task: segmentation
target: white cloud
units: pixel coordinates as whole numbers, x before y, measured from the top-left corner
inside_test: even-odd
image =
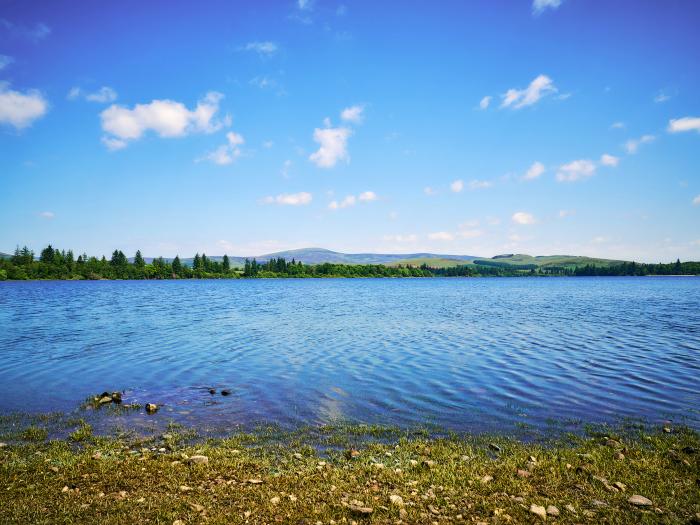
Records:
[[[193,133],[212,133],[219,130],[225,125],[230,125],[230,118],[226,117],[223,121],[213,119],[219,110],[219,103],[223,97],[222,93],[210,92],[199,101],[194,109],[190,110],[182,103],[166,99],[162,100],[154,100],[147,104],[138,104],[131,109],[115,104],[101,112],[100,116],[103,130],[108,134],[105,140],[118,139],[126,145],[128,141],[140,139],[146,131],[152,130],[161,137],[167,138],[174,137],[180,137]]]
[[[232,242],[231,242],[227,240],[220,240],[218,241],[217,242],[217,246],[223,250],[225,254],[226,253],[234,252],[235,251],[235,247]]]
[[[700,205],[700,194],[699,194],[692,200],[693,205]]]
[[[39,215],[40,217],[46,219],[50,219],[48,220],[55,218],[55,214],[53,212],[49,211],[42,211],[44,212],[40,212]]]
[[[38,23],[33,27],[29,27],[15,24],[3,18],[0,18],[0,27],[4,27],[8,32],[14,36],[28,39],[35,43],[47,37],[51,33],[51,29],[44,23]]]
[[[470,190],[486,189],[490,187],[494,184],[493,183],[489,181],[477,180],[473,180],[469,182],[468,186]]]
[[[470,239],[479,237],[483,235],[483,231],[476,229],[464,229],[457,232],[456,235],[457,237],[465,239]]]
[[[407,234],[405,235],[400,234],[396,235],[387,235],[383,236],[383,240],[386,241],[401,243],[413,243],[418,240],[418,236],[414,234]]]
[[[534,162],[528,169],[523,178],[526,180],[533,180],[539,178],[545,171],[545,166],[540,162]]]
[[[451,241],[455,238],[454,234],[450,233],[451,232],[440,231],[440,232],[429,233],[428,237],[430,240],[445,241]]]
[[[562,165],[559,167],[556,175],[556,179],[561,182],[572,182],[587,178],[595,174],[596,166],[593,161],[585,159],[579,159]]]
[[[329,203],[328,208],[333,210],[345,208],[350,207],[355,205],[357,200],[355,196],[351,195],[347,195],[343,200],[339,202],[334,200]]]
[[[47,101],[39,91],[35,90],[29,90],[25,92],[16,91],[9,88],[9,84],[0,82],[0,124],[9,124],[19,130],[28,127],[37,119],[46,114],[49,106]]]
[[[558,213],[559,218],[563,218],[575,215],[575,210],[560,210]]]
[[[488,108],[491,100],[493,98],[490,96],[486,96],[481,99],[481,100],[479,104],[480,109],[484,110]]]
[[[526,212],[517,212],[512,215],[511,220],[515,223],[521,225],[533,225],[536,221],[535,217],[531,214]]]
[[[365,202],[378,200],[378,198],[375,192],[371,191],[365,191],[358,196],[358,199]]]
[[[263,202],[269,204],[290,205],[294,206],[311,204],[312,198],[312,194],[307,192],[300,192],[293,194],[280,194],[276,196],[269,196],[264,199]]]
[[[503,100],[501,106],[503,108],[519,109],[523,107],[533,105],[545,96],[551,93],[557,92],[557,89],[550,78],[545,75],[539,75],[531,82],[527,88],[520,90],[513,88],[509,89],[502,97]]]
[[[532,10],[535,15],[538,15],[548,9],[557,9],[561,4],[563,0],[533,0],[532,6]]]
[[[425,187],[423,191],[424,191],[425,194],[430,196],[435,195],[438,193],[437,190],[433,189],[434,188],[427,186],[429,187]]]
[[[656,137],[652,135],[646,134],[648,135],[644,135],[638,139],[631,139],[627,141],[624,145],[625,150],[628,154],[632,154],[636,153],[640,145],[643,144],[649,143],[654,141]]]
[[[464,182],[460,179],[453,181],[450,185],[450,190],[453,192],[458,193],[462,191],[464,187]]]
[[[324,128],[315,128],[313,137],[315,142],[319,143],[320,146],[318,150],[310,155],[309,159],[320,168],[330,168],[336,165],[338,161],[344,160],[348,163],[350,158],[347,149],[348,138],[352,135],[351,129],[340,127],[337,128],[328,127]]]
[[[684,118],[674,119],[670,120],[667,128],[668,132],[673,133],[692,131],[696,131],[700,133],[700,117],[682,117]]]
[[[292,161],[288,159],[286,160],[285,160],[282,167],[281,172],[280,172],[283,178],[289,178],[289,171],[292,165]]]
[[[124,148],[127,146],[127,142],[123,140],[105,136],[101,138],[102,143],[111,151],[116,151]]]
[[[610,125],[611,129],[624,129],[625,127],[625,126],[624,122],[618,121],[616,122],[614,122],[611,126]]]
[[[600,164],[604,166],[612,167],[616,167],[619,163],[619,158],[612,155],[607,154],[603,154],[600,159]]]
[[[0,54],[0,70],[3,70],[14,62],[14,58],[10,56]]]
[[[93,93],[88,93],[85,97],[87,101],[103,103],[113,102],[117,97],[116,91],[112,88],[107,86],[103,86],[97,91]]]
[[[241,50],[255,52],[262,56],[270,56],[277,52],[278,48],[277,44],[271,41],[253,41],[255,42],[250,42],[241,48]]]
[[[343,109],[341,113],[341,119],[344,121],[351,122],[355,124],[359,124],[362,123],[364,116],[363,114],[364,110],[364,106],[360,105],[356,105]]]
[[[243,154],[238,146],[243,145],[245,141],[242,135],[231,131],[226,134],[226,136],[228,143],[219,147],[213,151],[207,154],[197,161],[206,160],[218,165],[228,165],[234,162],[234,161]]]
[[[667,101],[671,99],[671,96],[668,95],[661,91],[656,94],[653,100],[654,100],[655,103],[662,103]]]

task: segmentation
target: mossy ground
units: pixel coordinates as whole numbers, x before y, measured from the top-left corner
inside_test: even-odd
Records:
[[[174,428],[164,434],[146,438],[133,436],[95,437],[86,423],[80,421],[67,439],[44,441],[37,431],[18,431],[0,451],[0,523],[160,523],[164,524],[301,523],[531,523],[543,520],[530,512],[530,505],[557,506],[559,517],[547,516],[549,523],[690,523],[700,511],[700,435],[687,429],[625,431],[624,436],[601,433],[561,438],[556,443],[534,444],[490,436],[450,436],[432,439],[426,432],[409,433],[378,427],[356,426],[316,429],[287,433],[269,429],[213,440],[197,441],[195,432]],[[638,508],[627,501],[635,493],[652,500],[652,506]],[[207,456],[209,462],[199,465],[188,460],[197,454]]]

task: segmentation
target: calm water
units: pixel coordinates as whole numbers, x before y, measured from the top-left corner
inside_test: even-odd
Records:
[[[457,430],[498,430],[530,425],[540,429],[556,421],[611,422],[621,417],[641,417],[653,422],[669,419],[700,427],[700,278],[498,278],[494,279],[276,280],[128,282],[0,282],[0,412],[73,410],[86,396],[106,390],[126,390],[125,401],[165,403],[156,420],[175,419],[204,426],[246,425],[264,421],[290,426],[351,420],[408,426],[429,423]],[[208,387],[231,388],[231,397],[210,396]]]

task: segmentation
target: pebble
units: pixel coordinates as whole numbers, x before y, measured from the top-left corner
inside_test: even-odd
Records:
[[[652,501],[645,497],[640,495],[635,494],[631,496],[628,500],[628,502],[634,505],[639,506],[650,506],[652,505]]]
[[[565,509],[569,512],[573,514],[577,514],[576,510],[574,506],[570,504],[566,504],[568,505],[565,505]]]
[[[357,513],[361,514],[368,515],[373,513],[373,508],[365,506],[363,502],[356,500],[351,500],[347,505],[350,510]]]
[[[7,447],[7,443],[1,442],[0,443],[0,448],[4,448]]]
[[[190,487],[185,485],[182,485],[178,487],[181,492],[188,492],[194,490]]]
[[[181,520],[175,520],[172,525],[184,525],[184,522]]]
[[[615,459],[619,460],[623,460],[625,459],[625,455],[621,452],[617,452],[615,455]]]
[[[501,447],[493,443],[489,443],[489,445],[488,445],[490,449],[496,452],[501,452]]]
[[[391,496],[390,494],[390,500],[393,505],[401,507],[404,506],[404,502],[402,497],[399,495],[392,494]]]
[[[209,391],[210,394],[212,395],[216,394],[216,389],[214,388],[210,388]]]
[[[195,455],[189,458],[189,462],[193,464],[206,464],[209,462],[209,458],[207,456],[201,455]]]
[[[531,476],[530,472],[526,470],[518,469],[517,472],[517,476],[523,478],[527,478]]]
[[[147,403],[145,406],[146,412],[149,413],[153,413],[157,412],[159,407],[156,404],[152,403]]]
[[[531,504],[529,511],[544,520],[546,520],[547,513],[545,508],[542,506]]]
[[[627,487],[626,486],[625,484],[618,481],[619,482],[614,482],[613,485],[615,487],[620,491],[623,492],[625,492]]]
[[[271,503],[274,505],[276,505],[280,503],[280,497],[276,496],[270,499],[270,503]]]
[[[481,480],[482,483],[487,483],[493,480],[493,477],[489,475],[486,475],[482,477]]]
[[[546,513],[551,516],[557,517],[561,514],[560,513],[559,509],[555,506],[553,505],[549,505],[546,509]]]

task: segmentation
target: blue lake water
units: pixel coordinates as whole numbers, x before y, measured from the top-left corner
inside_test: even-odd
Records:
[[[345,279],[192,281],[0,282],[0,413],[71,411],[85,398],[105,390],[125,390],[125,402],[153,402],[165,405],[155,418],[222,428],[272,421],[286,427],[347,421],[415,426],[428,423],[459,431],[493,431],[529,425],[540,429],[557,422],[614,422],[629,417],[655,422],[674,420],[700,429],[700,278],[627,278]],[[231,396],[209,395],[208,388],[231,388]],[[134,422],[147,417],[134,414]]]

